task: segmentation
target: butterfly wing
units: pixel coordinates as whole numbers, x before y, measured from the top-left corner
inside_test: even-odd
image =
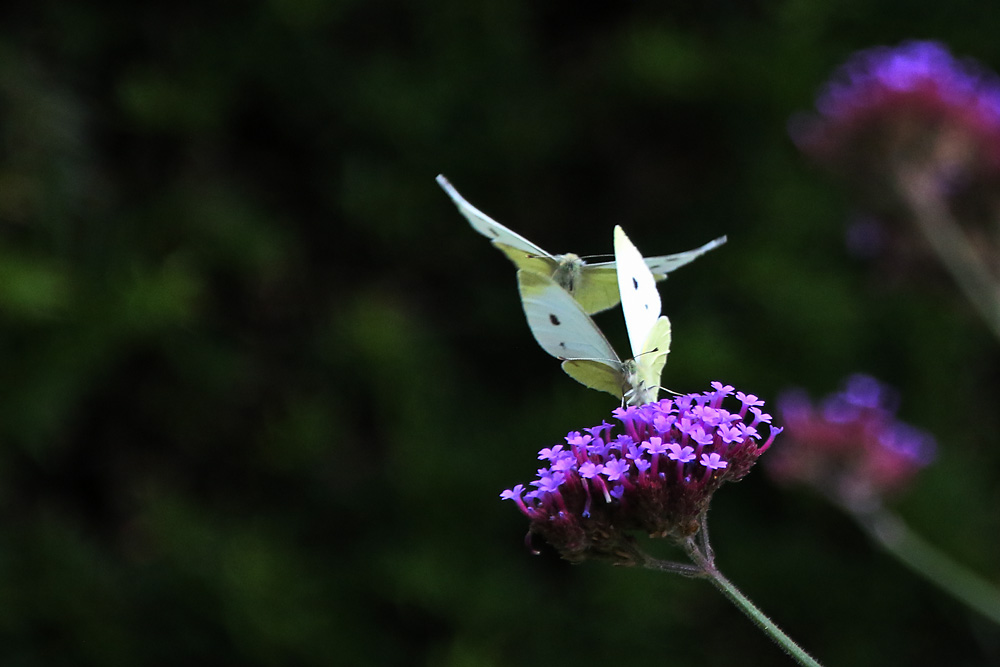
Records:
[[[711,241],[695,249],[684,252],[669,255],[645,258],[645,263],[658,280],[664,279],[667,274],[691,262],[706,253],[726,243],[728,237],[722,236]]]
[[[661,313],[661,301],[654,276],[645,263],[641,254],[620,227],[616,225],[614,235],[615,257],[619,290],[633,357],[638,356],[643,350],[644,344]]]
[[[617,279],[616,262],[584,263],[579,272],[579,276],[575,289],[570,291],[589,315],[617,306],[620,300],[620,291]],[[654,275],[656,281],[666,280],[667,274],[691,262],[702,255],[725,243],[727,239],[723,236],[692,250],[675,254],[648,258],[644,258],[644,262]]]
[[[655,322],[646,339],[641,352],[634,357],[636,397],[634,402],[641,404],[657,401],[661,375],[667,359],[671,343],[671,325],[667,316],[660,316]]]
[[[589,388],[609,393],[621,399],[628,388],[628,381],[621,367],[612,367],[602,362],[589,360],[567,360],[562,363],[563,370],[571,377]]]
[[[588,387],[615,394],[620,397],[626,381],[622,362],[601,331],[570,294],[548,276],[521,270],[516,273],[524,311],[530,328],[537,342],[549,354],[564,361],[563,366],[566,373]]]
[[[457,191],[443,175],[437,175],[436,181],[452,200],[458,209],[476,231],[490,239],[496,244],[501,244],[505,246],[530,255],[551,258],[551,254],[505,226],[489,217],[471,204]],[[506,250],[501,248],[507,254]]]
[[[546,255],[542,255],[494,240],[493,245],[502,252],[516,265],[518,269],[551,277],[558,272],[560,265],[559,258]]]
[[[583,264],[578,271],[570,292],[587,314],[597,313],[616,306],[620,301],[620,296],[616,270],[613,261],[599,264]]]

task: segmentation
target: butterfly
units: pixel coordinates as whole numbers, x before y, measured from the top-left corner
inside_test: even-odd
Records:
[[[622,361],[604,335],[574,297],[551,277],[522,269],[516,274],[522,303],[529,326],[536,340],[545,351],[562,361],[562,369],[574,379],[588,387],[610,393],[633,405],[640,405],[657,400],[660,376],[670,349],[671,333],[669,318],[660,314],[661,302],[654,276],[639,252],[620,227],[615,226],[614,237],[618,287],[632,353],[632,359]]]
[[[573,297],[588,315],[615,307],[620,300],[615,267],[617,262],[588,263],[577,255],[570,253],[558,255],[550,253],[483,213],[463,198],[443,175],[438,175],[436,180],[476,231],[492,240],[493,245],[500,250],[522,271],[548,276]],[[675,254],[648,258],[644,260],[656,281],[665,280],[667,274],[726,242],[727,238],[722,236],[695,249]]]

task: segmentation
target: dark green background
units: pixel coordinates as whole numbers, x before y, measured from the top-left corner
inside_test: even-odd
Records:
[[[644,254],[676,253],[727,233],[729,244],[675,274],[660,289],[675,335],[664,382],[675,391],[700,391],[717,378],[770,400],[789,384],[824,394],[850,372],[867,371],[902,389],[904,417],[940,437],[940,459],[896,505],[917,530],[993,581],[1000,581],[998,345],[937,268],[890,277],[844,250],[845,223],[858,213],[849,197],[797,153],[785,131],[790,114],[808,109],[821,82],[855,49],[913,38],[940,38],[957,53],[1000,68],[999,9],[983,2],[703,2],[699,3],[337,2],[310,0],[152,4],[60,1],[15,4],[0,17],[0,665],[178,665],[200,657],[221,665],[783,665],[791,662],[705,582],[599,564],[567,565],[548,551],[533,558],[522,544],[527,521],[498,492],[534,476],[536,450],[607,416],[615,401],[573,383],[534,343],[522,316],[510,263],[467,226],[433,180],[442,171],[475,204],[553,252],[610,253],[612,225],[621,223]],[[776,487],[760,469],[716,497],[711,519],[719,566],[789,633],[828,665],[982,665],[1000,662],[1000,631],[877,552],[839,512],[804,492]],[[619,310],[598,319],[620,345],[624,340]]]

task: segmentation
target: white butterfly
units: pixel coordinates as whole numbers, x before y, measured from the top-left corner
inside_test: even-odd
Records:
[[[611,308],[618,304],[620,298],[614,262],[587,263],[577,255],[570,253],[555,256],[491,218],[473,206],[459,194],[443,175],[438,175],[436,180],[450,197],[475,230],[488,238],[522,271],[548,276],[575,298],[586,313],[591,314]],[[723,236],[692,250],[675,254],[644,259],[656,281],[665,279],[670,272],[689,263],[698,257],[725,243],[727,239]]]
[[[640,405],[657,400],[660,376],[668,355],[671,339],[669,318],[660,315],[661,303],[654,276],[638,251],[620,227],[615,226],[615,261],[618,267],[618,286],[632,352],[631,360],[622,361],[600,330],[574,297],[548,276],[524,270],[518,271],[517,276],[524,311],[535,339],[546,352],[562,361],[562,368],[569,375],[586,386],[610,393],[634,405]]]

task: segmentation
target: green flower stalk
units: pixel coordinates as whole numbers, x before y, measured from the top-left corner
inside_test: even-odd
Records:
[[[1000,590],[919,537],[896,515],[884,507],[884,498],[903,490],[917,472],[933,459],[936,448],[934,440],[928,433],[896,420],[895,413],[898,397],[895,392],[873,378],[861,374],[848,377],[842,389],[815,405],[800,391],[788,392],[779,399],[779,413],[787,431],[780,453],[769,459],[767,469],[780,483],[797,483],[811,487],[850,515],[878,545],[920,575],[971,608],[1000,624]]]

